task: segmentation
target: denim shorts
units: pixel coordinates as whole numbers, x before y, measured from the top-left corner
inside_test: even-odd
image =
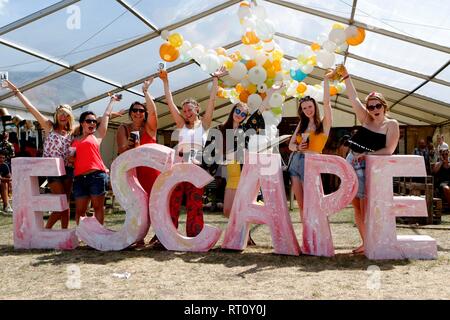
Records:
[[[74,179],[73,190],[73,195],[75,199],[80,198],[84,198],[92,196],[101,196],[106,194],[108,186],[108,176],[105,172],[101,171],[96,171],[88,174],[76,176]]]
[[[365,160],[359,161],[353,161],[353,160],[355,156],[351,151],[347,156],[346,160],[354,169],[356,173],[358,181],[358,190],[356,196],[357,198],[364,199],[365,197]]]
[[[66,180],[68,179],[72,180],[74,176],[74,168],[72,167],[67,167],[66,165],[65,170],[66,174],[62,176],[47,176],[48,184],[50,184],[54,182],[58,182],[62,183]]]
[[[300,178],[300,181],[304,182],[304,174],[305,154],[303,153],[295,152],[293,156],[289,165],[288,171],[290,176],[293,177],[295,176]]]

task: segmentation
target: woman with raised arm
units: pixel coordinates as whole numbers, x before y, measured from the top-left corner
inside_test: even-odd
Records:
[[[66,173],[64,176],[54,177],[47,177],[49,188],[53,194],[66,194],[68,203],[70,202],[70,195],[72,190],[73,176],[73,167],[69,160],[69,148],[72,142],[74,125],[74,118],[71,106],[64,104],[57,107],[52,119],[49,119],[40,112],[19,90],[12,82],[6,81],[8,87],[35,118],[39,123],[45,134],[43,149],[43,157],[61,158],[64,162]],[[59,220],[61,220],[61,225],[63,229],[68,228],[70,216],[70,209],[59,212],[52,212],[47,221],[45,228],[50,229]]]
[[[80,124],[80,135],[73,140],[72,145],[76,151],[74,163],[74,183],[73,190],[76,206],[76,222],[78,225],[80,217],[85,216],[90,201],[92,201],[95,216],[99,223],[103,224],[104,220],[104,204],[108,181],[107,169],[103,162],[100,152],[100,146],[107,132],[109,120],[114,102],[119,100],[113,95],[102,117],[101,123],[97,126],[97,118],[94,112],[90,111],[83,112],[80,116],[79,120]]]
[[[192,158],[191,155],[198,154],[205,145],[208,131],[211,125],[219,79],[227,73],[223,67],[213,74],[213,85],[208,103],[204,115],[200,118],[200,108],[198,102],[193,99],[186,99],[181,104],[181,113],[178,109],[173,100],[169,85],[168,74],[165,70],[160,70],[160,78],[163,82],[166,99],[171,114],[175,122],[178,132],[178,138],[179,142],[177,151],[180,157],[196,164],[202,163],[198,158]],[[177,185],[173,192],[170,201],[170,213],[175,227],[178,227],[179,212],[183,195],[185,193],[187,197],[186,204],[187,217],[186,228],[186,233],[188,237],[194,237],[199,234],[203,227],[204,223],[202,206],[203,188],[197,188],[189,183],[185,182]]]
[[[323,100],[324,116],[321,120],[319,109],[316,101],[308,95],[300,99],[298,109],[298,113],[300,120],[289,142],[289,149],[294,152],[289,167],[289,173],[291,177],[291,185],[299,207],[301,217],[303,222],[303,193],[304,167],[305,153],[311,153],[320,154],[325,146],[329,135],[332,124],[332,114],[329,90],[329,80],[330,73],[327,73],[324,78],[324,95]]]
[[[353,110],[362,126],[348,141],[351,150],[347,157],[347,161],[352,165],[357,174],[359,183],[358,192],[352,203],[355,211],[355,221],[363,242],[360,246],[354,249],[352,253],[364,253],[365,228],[365,214],[364,210],[365,196],[365,155],[392,155],[397,147],[400,135],[398,121],[387,117],[388,106],[386,101],[382,94],[377,92],[371,92],[365,99],[365,103],[362,103],[359,99],[355,88],[345,67],[342,66],[341,74],[346,85],[346,92],[351,102]],[[337,70],[334,70],[331,76],[333,77]]]

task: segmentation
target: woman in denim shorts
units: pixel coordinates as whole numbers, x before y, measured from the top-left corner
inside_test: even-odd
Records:
[[[392,155],[398,144],[400,134],[399,131],[399,125],[396,120],[388,118],[386,114],[388,108],[387,103],[382,94],[377,92],[371,92],[366,98],[363,104],[359,99],[356,90],[345,67],[343,65],[341,74],[346,85],[346,92],[352,105],[353,110],[362,126],[348,141],[351,152],[347,155],[347,160],[355,170],[358,178],[358,193],[352,202],[355,214],[355,221],[362,240],[362,244],[353,250],[353,253],[364,253],[365,228],[365,156],[369,154],[374,155]]]
[[[299,100],[298,113],[300,121],[290,140],[289,149],[295,153],[291,157],[288,170],[291,177],[291,185],[298,204],[301,216],[303,221],[303,195],[304,165],[305,153],[321,153],[326,143],[331,128],[332,120],[332,115],[329,91],[328,74],[327,72],[324,83],[324,95],[323,99],[324,111],[324,117],[320,120],[320,113],[316,101],[308,95]]]
[[[94,214],[99,223],[103,224],[104,220],[104,204],[108,183],[107,169],[103,162],[100,153],[100,146],[102,141],[106,135],[113,104],[114,101],[120,100],[114,96],[112,96],[100,123],[97,130],[97,117],[92,111],[86,111],[80,115],[80,136],[74,139],[72,145],[76,150],[74,165],[75,165],[73,193],[76,205],[76,222],[78,225],[80,217],[85,216],[90,201],[92,201],[92,205],[94,209]]]
[[[43,157],[57,158],[61,158],[64,162],[66,174],[62,176],[54,177],[48,177],[48,186],[53,194],[66,194],[68,202],[70,201],[70,196],[72,188],[73,174],[73,167],[69,160],[70,147],[73,137],[74,121],[74,117],[72,113],[72,108],[68,105],[62,105],[58,106],[51,120],[41,113],[18,89],[15,85],[7,81],[8,88],[12,91],[27,109],[37,120],[44,131],[45,135],[45,139],[43,145]],[[45,228],[50,229],[60,219],[63,230],[69,227],[70,209],[59,212],[53,212],[48,219]]]

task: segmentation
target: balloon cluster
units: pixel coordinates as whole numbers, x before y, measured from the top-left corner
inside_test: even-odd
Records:
[[[281,115],[282,111],[281,107],[286,97],[302,97],[308,95],[319,101],[323,99],[323,85],[308,85],[303,81],[313,70],[316,65],[324,69],[331,68],[335,62],[335,53],[341,53],[346,51],[349,45],[357,45],[363,42],[365,37],[364,29],[353,26],[346,27],[338,23],[334,24],[328,36],[323,35],[309,46],[295,59],[290,61],[284,57],[284,52],[278,44],[274,41],[275,27],[274,23],[268,19],[265,8],[252,2],[243,1],[239,3],[238,15],[242,30],[242,48],[231,53],[223,48],[207,49],[201,44],[192,45],[189,41],[185,41],[179,33],[162,32],[161,36],[166,42],[160,47],[160,55],[163,60],[171,62],[179,58],[184,62],[194,59],[205,72],[212,73],[222,66],[228,70],[230,79],[220,83],[218,96],[229,100],[233,103],[242,102],[247,103],[251,110],[258,109],[266,95],[266,91],[276,83],[284,83],[284,92],[272,94],[269,103],[274,115]],[[330,86],[330,94],[335,95],[345,90],[345,85],[337,79]]]

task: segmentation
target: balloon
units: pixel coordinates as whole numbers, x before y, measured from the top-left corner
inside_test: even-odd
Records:
[[[266,19],[267,15],[265,8],[262,6],[257,6],[253,8],[253,12],[257,18],[258,18],[262,20]]]
[[[332,85],[331,87],[330,85],[329,92],[330,96],[335,96],[338,92],[337,88],[336,87]]]
[[[335,52],[337,53],[341,53],[345,52],[348,48],[348,46],[347,42],[345,42],[341,44],[336,47]]]
[[[176,60],[179,56],[179,50],[168,42],[165,43],[160,46],[160,56],[164,61],[168,62],[172,62]]]
[[[264,41],[263,44],[263,49],[267,52],[272,52],[274,50],[275,46],[274,42],[272,41]]]
[[[365,30],[362,28],[357,27],[358,34],[354,37],[347,38],[346,42],[350,45],[354,46],[358,45],[364,41],[365,37]]]
[[[258,52],[255,58],[255,60],[257,64],[258,65],[262,65],[267,61],[267,57],[264,53],[260,52]]]
[[[349,38],[352,38],[358,36],[358,28],[355,26],[350,26],[346,28],[344,32],[345,32],[347,40]]]
[[[290,65],[289,69],[299,69],[300,67],[300,63],[299,65],[298,61],[294,60],[291,60],[290,63]]]
[[[249,60],[248,62],[247,60],[246,66],[247,70],[249,70],[253,68],[253,67],[257,65],[255,61],[256,60]]]
[[[244,103],[247,103],[249,96],[249,92],[245,90],[243,90],[239,95],[239,100]]]
[[[262,99],[260,95],[255,93],[256,94],[252,94],[248,97],[247,104],[250,109],[251,110],[255,110],[259,108],[262,102]]]
[[[334,25],[333,23],[332,29],[345,29],[345,26],[343,24],[339,23],[335,23]]]
[[[254,17],[249,17],[251,18],[243,18],[245,19],[241,20],[241,24],[244,32],[250,31],[255,29],[256,25],[256,21]]]
[[[235,63],[231,70],[229,72],[230,77],[236,80],[240,80],[247,74],[247,70],[246,66],[242,63],[240,62],[236,62],[238,63]]]
[[[272,40],[275,33],[275,25],[270,20],[266,19],[264,20],[257,20],[256,23],[255,30],[256,34],[261,40],[265,41]]]
[[[223,47],[219,47],[215,49],[215,50],[218,56],[219,55],[226,56],[227,52],[226,49],[222,48]]]
[[[246,87],[248,88],[246,90],[250,93],[248,94],[253,94],[257,92],[257,86],[254,84],[250,84]]]
[[[254,44],[258,43],[260,40],[257,35],[254,31],[247,31],[244,36],[242,36],[241,40],[243,44],[247,45]]]
[[[284,55],[283,51],[279,49],[275,49],[272,53],[272,56],[274,60],[278,60],[282,59]]]
[[[310,64],[306,64],[301,67],[301,71],[306,74],[308,74],[312,72],[314,68],[314,66]]]
[[[256,49],[252,46],[248,45],[241,47],[241,54],[243,59],[248,60],[252,60],[256,58],[257,53]]]
[[[273,93],[269,100],[269,104],[271,108],[273,108],[280,107],[282,104],[284,100],[283,96],[280,93],[276,92],[274,93]]]
[[[264,68],[259,66],[256,66],[249,70],[248,76],[249,74],[249,79],[252,83],[257,84],[263,84],[267,77],[267,73],[265,69]]]
[[[247,1],[243,1],[240,3],[240,7],[250,7],[250,3]]]
[[[301,81],[307,77],[307,74],[303,73],[300,69],[294,70],[296,69],[292,69],[291,68],[290,73],[292,79],[297,81]]]
[[[233,68],[234,64],[234,63],[230,58],[226,57],[223,62],[223,64],[228,71],[229,71]]]
[[[180,53],[185,54],[190,50],[192,49],[192,44],[188,41],[184,41],[182,45],[181,45],[179,49]]]
[[[315,42],[310,45],[310,46],[313,51],[317,51],[321,49],[321,47],[317,42],[316,44]]]
[[[259,84],[257,87],[257,89],[259,93],[263,93],[267,91],[267,86],[264,82],[263,84]]]
[[[282,114],[282,107],[275,107],[271,109],[272,113],[276,116],[281,116]]]
[[[238,10],[238,15],[239,19],[242,19],[249,18],[252,14],[251,10],[249,6],[240,6]]]
[[[208,73],[212,73],[216,71],[221,65],[218,56],[210,53],[207,53],[203,58],[200,66],[202,70]]]
[[[299,93],[304,93],[306,91],[307,87],[307,86],[304,82],[300,82],[297,87],[296,90]]]
[[[328,35],[324,34],[326,33],[322,33],[317,37],[317,41],[316,42],[320,45],[322,45],[327,39],[328,41]]]
[[[161,37],[164,41],[167,41],[170,34],[170,31],[166,30],[162,30],[160,35]]]
[[[179,48],[183,43],[184,39],[182,35],[178,33],[172,33],[168,38],[168,40],[174,47]]]
[[[189,53],[190,53],[191,57],[196,60],[205,54],[205,49],[203,45],[199,44],[195,44],[192,49],[191,49]]]
[[[346,35],[343,29],[333,29],[329,34],[329,35],[328,39],[333,42],[338,44],[346,41]]]
[[[317,54],[317,61],[320,67],[327,69],[332,67],[335,61],[335,56],[334,54],[324,50],[320,50]]]
[[[328,40],[324,42],[322,48],[323,46],[323,49],[329,52],[333,53],[335,51],[336,47],[336,43],[335,43],[331,41]]]
[[[281,66],[283,70],[287,70],[290,69],[290,61],[284,58],[282,59],[281,60]]]

